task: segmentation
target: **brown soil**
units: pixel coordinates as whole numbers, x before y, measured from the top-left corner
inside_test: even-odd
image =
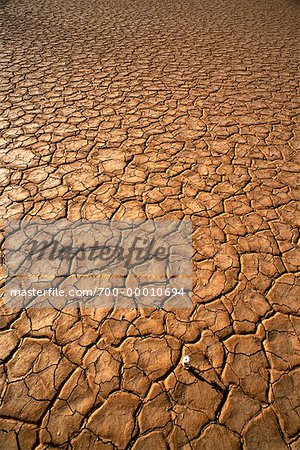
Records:
[[[0,446],[1,450],[59,449],[86,450],[141,449],[262,450],[299,449],[300,410],[299,235],[299,161],[300,139],[299,62],[300,3],[295,0],[104,0],[2,0],[0,4],[1,73],[0,94],[1,133],[0,147],[1,218],[10,220],[34,217],[81,219],[191,219],[194,225],[195,267],[194,313],[130,310],[61,311],[36,309],[14,312],[3,306],[0,318]],[[190,355],[190,368],[182,365],[182,356]]]

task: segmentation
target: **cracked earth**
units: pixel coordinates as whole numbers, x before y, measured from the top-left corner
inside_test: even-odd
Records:
[[[193,309],[185,310],[84,310],[29,309],[16,311],[2,305],[0,322],[0,448],[4,450],[56,449],[71,450],[155,449],[256,450],[300,449],[299,236],[299,156],[300,144],[299,57],[300,3],[296,0],[200,0],[104,0],[44,0],[0,0],[1,81],[0,86],[1,220],[38,218],[49,219],[189,219],[193,221],[194,275]],[[187,365],[181,362],[187,355],[191,359]]]

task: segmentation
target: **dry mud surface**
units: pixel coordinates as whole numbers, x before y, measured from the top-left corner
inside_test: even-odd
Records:
[[[73,0],[1,0],[0,5],[1,73],[0,102],[1,124],[1,219],[61,219],[192,219],[194,227],[194,310],[76,310],[64,311],[33,309],[17,312],[2,306],[0,324],[0,446],[1,450],[59,449],[86,450],[141,449],[270,450],[299,449],[300,408],[299,281],[299,156],[300,144],[299,57],[300,3],[296,0],[177,0]],[[190,355],[190,369],[182,366],[182,356]]]

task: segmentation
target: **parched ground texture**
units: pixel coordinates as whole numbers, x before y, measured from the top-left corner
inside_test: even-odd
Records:
[[[299,195],[300,105],[299,96],[300,2],[296,0],[44,0],[0,0],[1,79],[0,96],[1,131],[1,219],[59,218],[80,219],[191,219],[193,223],[195,285],[192,310],[55,310],[33,309],[14,311],[2,306],[0,324],[0,449],[5,450],[56,449],[86,450],[141,449],[269,450],[300,449],[299,236]],[[190,367],[182,366],[182,356],[190,355]]]

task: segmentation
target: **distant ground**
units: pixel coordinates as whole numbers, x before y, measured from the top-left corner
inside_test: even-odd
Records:
[[[17,312],[2,307],[0,323],[0,448],[4,450],[56,449],[91,450],[133,449],[138,450],[190,449],[221,450],[299,450],[300,409],[299,236],[299,200],[300,102],[299,98],[300,2],[293,0],[148,0],[73,0],[1,0],[0,9],[1,219],[58,218],[80,219],[191,219],[194,226],[195,268],[194,311],[83,310],[64,311],[33,309]],[[190,356],[190,368],[182,364],[182,356]]]

